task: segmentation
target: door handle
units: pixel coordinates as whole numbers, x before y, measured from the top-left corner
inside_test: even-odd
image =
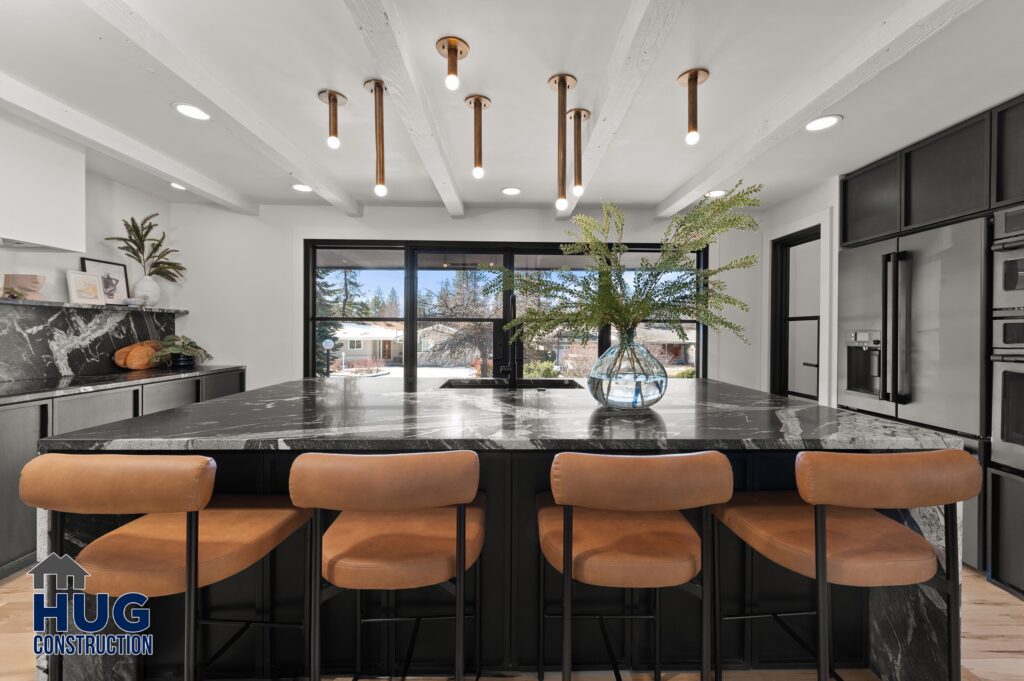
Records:
[[[908,362],[910,347],[911,299],[910,285],[912,273],[912,252],[900,251],[895,257],[895,279],[894,288],[896,299],[894,314],[895,335],[893,347],[896,355],[895,362],[892,394],[894,403],[902,404],[910,403],[911,399],[912,380]]]
[[[813,368],[817,368],[820,366],[816,363],[804,362],[801,364],[805,367]]]
[[[888,350],[889,283],[889,266],[893,253],[882,254],[882,309],[880,339],[879,366],[879,383],[878,400],[883,401],[888,401],[890,396],[887,390],[888,380],[888,372],[887,368]]]

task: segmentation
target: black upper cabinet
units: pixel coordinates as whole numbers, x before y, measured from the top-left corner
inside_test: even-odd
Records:
[[[996,109],[994,113],[994,164],[995,180],[993,188],[993,202],[1000,205],[1024,201],[1024,96]]]
[[[842,183],[842,240],[844,244],[855,243],[898,232],[900,224],[900,155],[893,155],[847,176]]]
[[[990,204],[990,157],[989,114],[985,113],[960,124],[909,148],[904,153],[904,227],[914,227],[962,216],[987,209]]]

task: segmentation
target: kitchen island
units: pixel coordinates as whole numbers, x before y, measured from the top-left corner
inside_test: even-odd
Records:
[[[561,450],[641,454],[718,449],[730,456],[737,489],[794,489],[793,461],[798,450],[819,449],[876,452],[962,447],[960,438],[857,413],[827,408],[807,400],[777,396],[709,380],[673,380],[665,398],[648,412],[630,413],[601,409],[585,389],[443,389],[440,381],[420,381],[418,392],[404,392],[400,378],[337,378],[287,382],[217,400],[45,439],[39,443],[42,452],[205,453],[218,460],[218,493],[287,494],[289,464],[301,451],[391,452],[473,448],[481,454],[481,488],[487,495],[486,537],[482,563],[483,666],[486,671],[533,671],[537,655],[538,556],[534,498],[547,487],[552,456]],[[871,666],[883,679],[945,679],[945,606],[940,594],[924,586],[866,591],[833,586],[835,658],[839,666]],[[267,617],[298,622],[302,612],[303,539],[300,531],[271,556],[238,576],[203,590],[202,606],[208,617]],[[726,530],[722,533],[722,601],[725,614],[813,609],[813,584],[753,554]],[[267,678],[302,674],[302,648],[298,631],[251,630],[211,666],[209,673]],[[808,667],[812,658],[771,621],[727,622],[723,630],[723,656],[727,667]],[[139,671],[132,660],[73,661],[66,668],[67,679],[82,678],[90,664],[104,665],[104,678],[152,677],[179,661],[180,599],[168,598],[152,601],[157,654]],[[666,668],[696,668],[699,652],[699,602],[681,589],[667,589],[663,595],[662,657]],[[323,603],[324,674],[351,674],[354,663],[354,594],[344,592]],[[451,594],[438,587],[362,598],[369,617],[397,607],[401,615],[450,610]],[[421,630],[410,674],[450,673],[451,624],[427,622]],[[650,626],[609,621],[609,634],[619,663],[639,670],[651,667]],[[386,673],[386,660],[403,657],[411,627],[397,626],[392,637],[375,625],[363,632],[363,674]],[[648,592],[581,587],[576,592],[580,611],[648,611]],[[607,658],[597,624],[587,620],[578,625],[574,658],[577,668],[608,668]],[[940,510],[915,508],[893,514],[931,540],[940,559],[944,548]],[[64,535],[72,553],[121,518],[69,517]],[[235,632],[203,628],[201,650],[215,651]],[[547,666],[558,667],[558,627],[548,627]],[[813,641],[813,617],[792,625]],[[549,602],[558,601],[557,580],[547,579]],[[471,637],[469,667],[473,669]]]

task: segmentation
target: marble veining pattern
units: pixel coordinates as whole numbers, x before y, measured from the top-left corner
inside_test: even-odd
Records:
[[[581,449],[597,451],[633,451],[677,449],[798,449],[907,450],[963,446],[960,438],[863,414],[828,408],[805,399],[776,396],[711,380],[674,380],[665,398],[648,412],[630,413],[601,408],[585,390],[524,390],[514,393],[493,389],[438,389],[439,381],[421,381],[418,392],[403,392],[401,378],[350,379],[336,378],[291,381],[239,394],[208,404],[199,404],[42,440],[41,447],[46,451],[147,450],[294,450],[364,451],[466,448],[503,451]]]
[[[106,309],[99,307],[67,307],[23,304],[0,306],[0,381],[35,380],[53,377],[108,374],[118,371],[112,360],[113,353],[118,348],[140,340],[159,338],[175,333],[175,313],[134,310],[119,306]]]

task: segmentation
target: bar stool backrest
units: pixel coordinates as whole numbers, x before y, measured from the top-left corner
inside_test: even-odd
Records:
[[[608,455],[565,452],[556,455],[550,473],[552,494],[556,503],[565,506],[579,506],[593,509],[642,512],[690,509],[726,502],[731,499],[733,490],[732,468],[726,456],[717,450],[693,453],[657,455]]]
[[[967,451],[948,449],[920,452],[869,454],[838,452],[804,451],[799,453],[796,460],[796,475],[797,487],[803,500],[812,505],[830,505],[855,508],[892,509],[947,505],[975,497],[981,490],[982,473],[978,462]]]
[[[289,488],[293,504],[298,507],[347,511],[398,511],[419,510],[471,503],[477,494],[479,483],[479,460],[476,452],[465,450],[382,455],[307,453],[296,458],[290,469]]]
[[[22,469],[19,484],[20,497],[26,505],[53,511],[84,514],[137,514],[199,511],[207,506],[212,495],[216,473],[216,462],[209,457],[194,455],[138,455],[104,454],[90,455],[44,454],[30,461]]]

